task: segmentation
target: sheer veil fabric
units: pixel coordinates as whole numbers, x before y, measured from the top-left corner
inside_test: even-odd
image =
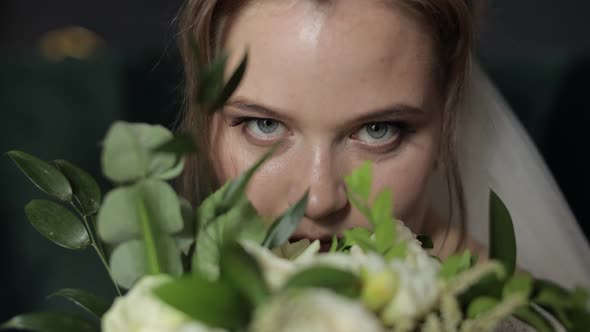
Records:
[[[494,190],[502,199],[512,215],[517,241],[517,264],[537,277],[553,280],[566,287],[581,286],[590,287],[590,248],[574,216],[540,154],[512,111],[481,68],[475,63],[459,121],[458,132],[458,157],[465,194],[467,211],[467,225],[470,236],[487,247],[489,230],[488,223],[489,189]],[[440,174],[434,179],[435,207],[439,215],[448,215],[448,196]]]

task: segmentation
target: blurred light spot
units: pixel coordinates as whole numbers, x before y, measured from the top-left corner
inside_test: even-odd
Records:
[[[42,56],[51,61],[60,61],[66,58],[73,58],[82,60],[90,58],[98,54],[103,47],[104,41],[99,35],[85,28],[76,26],[66,27],[50,31],[46,33],[40,38],[39,47]]]

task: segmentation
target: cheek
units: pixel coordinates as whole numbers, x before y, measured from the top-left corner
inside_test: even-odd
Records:
[[[433,170],[437,153],[437,148],[435,135],[427,135],[419,146],[415,145],[391,160],[382,162],[374,165],[373,173],[374,181],[374,187],[373,194],[375,195],[383,189],[388,188],[392,191],[395,217],[403,221],[410,226],[411,230],[418,231],[422,226],[423,220],[426,209],[426,190],[428,182]]]
[[[240,136],[239,130],[227,126],[220,116],[215,115],[212,124],[210,157],[212,161],[215,175],[221,184],[237,177],[251,167],[265,153],[262,149],[254,148]],[[287,160],[283,157],[277,156],[263,163],[251,179],[246,192],[249,199],[262,216],[275,216],[289,207],[286,195],[290,188],[287,175],[294,171],[288,166],[293,164],[292,160]]]

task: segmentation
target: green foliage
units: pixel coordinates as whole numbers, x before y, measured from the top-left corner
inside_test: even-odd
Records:
[[[251,312],[249,308],[247,300],[241,296],[238,291],[227,282],[222,280],[210,281],[196,274],[193,275],[180,278],[170,282],[155,289],[154,294],[167,304],[184,313],[194,320],[198,320],[211,327],[217,327],[232,330],[238,330],[246,326],[249,321]]]
[[[66,313],[35,312],[37,313],[28,313],[17,316],[0,325],[0,330],[14,329],[21,330],[39,331],[46,332],[62,332],[66,331],[87,332],[98,332],[99,330],[98,325],[78,315]]]
[[[77,166],[65,160],[55,160],[53,163],[63,174],[66,177],[70,184],[75,198],[75,202],[79,204],[83,215],[88,216],[96,214],[101,204],[101,191],[95,179],[86,172]]]
[[[488,312],[500,303],[496,298],[490,297],[479,297],[470,303],[467,312],[467,317],[471,319],[477,318],[481,314]]]
[[[64,202],[70,202],[72,199],[72,189],[66,177],[57,169],[48,163],[36,157],[21,151],[12,150],[7,153],[10,158],[14,161],[19,168],[37,187],[50,196]]]
[[[532,327],[538,332],[554,332],[555,330],[553,326],[546,317],[541,314],[532,306],[517,309],[514,315],[516,318],[524,322]]]
[[[231,96],[235,91],[239,85],[245,73],[248,61],[248,54],[246,53],[242,59],[240,63],[216,98],[211,110],[220,110],[226,102]]]
[[[508,298],[508,297],[517,293],[521,293],[524,297],[529,298],[533,288],[533,281],[531,277],[527,275],[522,274],[518,274],[511,277],[504,285],[502,294],[503,298]]]
[[[516,243],[512,219],[507,208],[495,192],[491,191],[490,196],[490,258],[502,262],[509,276],[513,274],[516,266]]]
[[[284,289],[301,288],[307,287],[316,288],[324,288],[329,289],[341,295],[353,298],[359,298],[362,288],[361,280],[356,276],[350,272],[330,267],[317,266],[315,267],[311,267],[295,274],[285,284]]]
[[[439,277],[445,280],[449,280],[454,277],[465,271],[471,267],[471,254],[469,250],[465,250],[463,254],[457,254],[449,256],[442,264],[439,273]]]
[[[272,249],[286,242],[291,235],[295,231],[304,215],[307,206],[308,196],[308,192],[306,192],[301,199],[273,222],[262,244],[264,246]]]
[[[100,319],[109,308],[111,304],[95,295],[84,290],[79,289],[65,288],[67,289],[62,289],[48,296],[48,298],[55,297],[62,297],[70,301],[87,312],[91,314]]]
[[[372,176],[371,165],[370,161],[365,161],[361,166],[356,169],[349,175],[345,177],[345,183],[346,183],[348,192],[353,194],[363,200],[368,201],[371,190]]]
[[[172,153],[164,153],[155,151],[166,143],[173,139],[173,134],[164,127],[157,125],[130,123],[118,121],[111,126],[103,142],[104,146],[101,159],[103,171],[106,177],[116,183],[127,183],[146,178],[150,178],[166,180],[171,179],[179,175],[182,170],[183,160],[178,158]]]
[[[255,307],[263,303],[270,294],[269,288],[266,284],[265,280],[256,260],[249,254],[237,243],[228,243],[222,248],[220,261],[221,279],[226,280],[245,298],[249,300],[252,306]]]
[[[155,257],[146,250],[146,243],[142,240],[129,240],[117,246],[111,254],[110,263],[113,279],[120,285],[126,288],[131,288],[142,276],[150,274],[165,273],[175,276],[182,275],[182,266],[179,251],[174,241],[171,237],[158,235],[153,238],[153,250]],[[155,258],[158,270],[154,272],[152,265]]]
[[[51,201],[43,200],[32,200],[25,208],[26,215],[30,223],[44,236],[51,241],[65,248],[77,250],[87,248],[91,243],[88,232],[78,218],[66,208],[59,204]]]

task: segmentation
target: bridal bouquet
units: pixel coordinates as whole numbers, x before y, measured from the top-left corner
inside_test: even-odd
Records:
[[[181,332],[232,331],[268,332],[283,331],[422,331],[426,332],[491,331],[508,318],[520,320],[540,332],[563,328],[568,331],[589,332],[588,291],[581,288],[567,290],[549,281],[536,279],[525,273],[515,273],[516,244],[510,215],[495,193],[490,194],[490,260],[482,264],[468,251],[441,260],[428,254],[433,243],[425,236],[416,236],[400,221],[394,219],[391,191],[385,190],[370,202],[371,164],[367,162],[346,177],[348,199],[372,225],[371,229],[353,228],[334,238],[329,252],[320,252],[319,241],[288,242],[306,210],[307,194],[274,221],[260,217],[245,195],[246,186],[258,167],[272,155],[272,149],[242,175],[225,184],[196,207],[177,195],[169,182],[182,172],[185,154],[193,150],[191,139],[173,134],[164,127],[137,123],[115,122],[103,140],[102,171],[115,184],[115,188],[103,196],[95,180],[87,173],[64,159],[47,162],[20,151],[9,151],[8,155],[34,184],[52,199],[33,200],[24,208],[28,220],[46,238],[63,247],[74,250],[92,247],[109,273],[120,296],[110,302],[81,289],[63,289],[52,294],[71,301],[83,310],[84,314],[49,312],[25,313],[3,323],[0,328],[44,331],[143,331]],[[222,85],[225,57],[204,70],[200,79],[203,85],[196,97],[199,103],[214,108],[222,105],[240,81],[246,62],[246,58],[227,83]]]

